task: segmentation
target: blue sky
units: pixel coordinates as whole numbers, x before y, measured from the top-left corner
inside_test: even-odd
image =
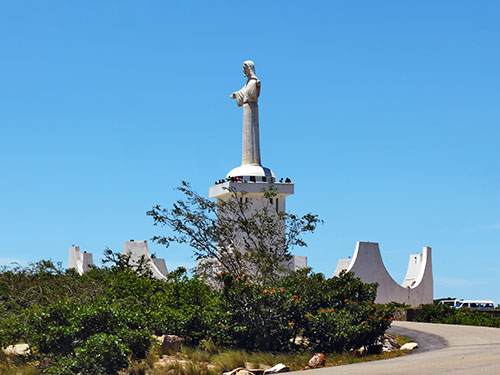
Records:
[[[287,1],[221,2],[111,1],[66,2],[13,1],[0,3],[0,164],[0,263],[31,262],[47,258],[67,264],[68,247],[75,244],[99,258],[106,247],[121,251],[124,241],[148,239],[160,231],[144,213],[156,203],[168,206],[180,196],[173,189],[183,180],[190,181],[195,189],[208,196],[208,187],[241,162],[241,109],[227,96],[244,84],[241,63],[252,58],[262,85],[260,109],[262,162],[280,177],[290,177],[295,183],[295,195],[287,199],[288,210],[297,213],[316,212],[326,223],[306,239],[310,247],[293,251],[307,256],[314,271],[332,274],[338,258],[353,255],[356,240],[379,242],[385,264],[396,281],[403,281],[409,253],[420,252],[423,246],[433,247],[435,297],[488,298],[500,303],[500,243],[500,22],[500,4],[495,1],[346,2],[336,1],[311,2]],[[190,248],[180,246],[162,247],[150,243],[150,249],[166,259],[169,269],[192,264]]]

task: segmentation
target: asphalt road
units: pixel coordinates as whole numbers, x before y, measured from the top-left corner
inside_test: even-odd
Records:
[[[438,324],[407,322],[394,322],[390,331],[396,334],[402,334],[413,338],[421,346],[411,354],[407,356],[384,360],[349,365],[302,371],[296,373],[304,375],[352,375],[356,374],[379,375],[417,375],[431,374],[436,375],[444,374],[451,375],[500,375],[500,328],[495,328]]]

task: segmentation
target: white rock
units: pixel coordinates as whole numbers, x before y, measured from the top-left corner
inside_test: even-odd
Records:
[[[408,343],[407,343],[401,346],[400,350],[413,350],[418,347],[418,343],[412,342]]]
[[[270,374],[288,372],[289,370],[289,368],[283,364],[281,363],[280,363],[264,371],[264,374]]]
[[[225,372],[221,375],[234,375],[240,371],[242,370],[246,370],[244,369],[246,368],[240,367],[227,372]]]
[[[11,345],[7,347],[2,349],[5,354],[10,355],[29,355],[30,353],[29,345],[27,344],[18,344],[14,345]]]
[[[308,365],[309,367],[314,368],[323,367],[325,364],[325,355],[321,353],[317,353],[309,360]]]

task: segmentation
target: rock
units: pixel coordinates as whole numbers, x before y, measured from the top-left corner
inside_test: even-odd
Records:
[[[230,371],[223,373],[223,375],[234,375],[240,371],[243,370],[245,370],[245,368],[241,367],[237,368],[236,368]]]
[[[398,350],[400,346],[397,342],[396,338],[390,335],[386,334],[385,334],[382,339],[382,351],[387,352]]]
[[[264,374],[270,374],[288,372],[289,370],[289,368],[283,364],[281,363],[280,363],[264,371]]]
[[[10,355],[21,355],[26,356],[24,355],[29,355],[30,353],[29,345],[24,343],[22,344],[10,345],[5,348],[2,349],[5,354]]]
[[[255,374],[247,369],[242,369],[235,373],[235,375],[253,375]]]
[[[249,371],[255,375],[259,375],[264,373],[264,369],[265,370],[271,367],[272,366],[269,366],[261,364],[257,364],[250,362],[245,362],[245,369]]]
[[[183,340],[183,339],[175,335],[164,335],[160,337],[159,338],[159,339],[161,343],[161,352],[163,353],[167,353],[176,352],[180,351],[181,344]]]
[[[227,372],[223,373],[223,375],[255,375],[253,372],[248,369],[241,367],[239,367]]]
[[[325,364],[325,355],[321,353],[317,353],[308,361],[308,365],[310,368],[314,368],[323,367]]]
[[[418,347],[418,343],[412,342],[408,343],[407,343],[402,346],[401,346],[400,350],[413,350]]]

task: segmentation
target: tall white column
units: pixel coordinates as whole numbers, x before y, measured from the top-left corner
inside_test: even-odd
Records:
[[[242,159],[242,165],[261,165],[260,152],[259,125],[258,102],[251,102],[243,104],[243,136]]]

